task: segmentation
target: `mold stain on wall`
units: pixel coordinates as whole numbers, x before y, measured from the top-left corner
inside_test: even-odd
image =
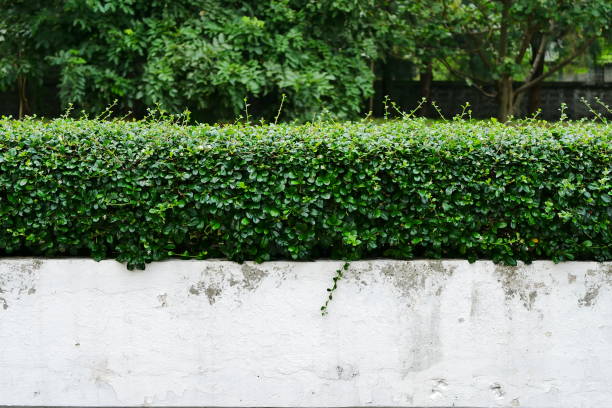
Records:
[[[200,279],[196,282],[190,285],[188,292],[191,295],[198,296],[202,295],[206,296],[210,305],[214,305],[222,296],[225,292],[229,290],[241,292],[245,291],[249,292],[257,290],[263,280],[269,273],[264,269],[246,263],[241,266],[239,275],[228,275],[222,266],[210,266],[205,268],[201,273]]]
[[[38,272],[42,265],[42,261],[37,259],[32,260],[14,261],[0,261],[0,310],[7,310],[12,302],[17,301],[24,295],[32,295],[36,293],[36,282],[38,279]]]

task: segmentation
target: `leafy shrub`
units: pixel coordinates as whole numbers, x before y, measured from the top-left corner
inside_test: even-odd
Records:
[[[488,258],[510,264],[535,258],[611,260],[611,127],[592,123],[503,125],[495,122],[428,122],[417,119],[379,123],[318,123],[299,126],[279,125],[183,126],[175,123],[131,122],[60,119],[45,123],[31,119],[23,121],[1,119],[0,124],[0,255],[87,256],[97,259],[114,258],[134,267],[173,256],[201,258],[222,256],[234,260],[391,257],[405,259],[424,257]]]

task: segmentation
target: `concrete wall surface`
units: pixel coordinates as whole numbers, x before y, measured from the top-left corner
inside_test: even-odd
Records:
[[[320,310],[340,261],[247,263],[240,264],[224,261],[168,261],[148,265],[145,271],[128,271],[118,262],[77,259],[46,260],[0,258],[0,405],[71,406],[273,406],[296,407],[382,406],[463,407],[612,407],[612,263],[572,262],[557,264],[544,261],[512,268],[485,261],[470,264],[465,261],[353,261],[329,305],[329,314],[322,316]]]

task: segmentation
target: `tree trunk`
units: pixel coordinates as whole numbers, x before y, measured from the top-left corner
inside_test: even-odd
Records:
[[[505,72],[502,76],[498,83],[498,90],[499,106],[498,119],[502,122],[506,122],[513,112],[513,83],[512,78],[509,73]],[[504,63],[508,53],[509,26],[510,24],[510,8],[512,4],[512,0],[502,0],[502,15],[500,29],[500,33],[498,49],[498,63]]]
[[[511,77],[504,75],[498,83],[498,95],[499,101],[498,119],[502,122],[506,122],[514,113],[514,101],[513,82]]]
[[[20,120],[22,118],[27,114],[31,114],[30,109],[27,97],[27,88],[26,90],[27,82],[27,78],[23,75],[19,75],[17,78],[17,86],[19,102],[19,112],[18,116]]]
[[[430,116],[431,110],[431,88],[433,77],[433,72],[432,63],[433,62],[429,61],[425,68],[421,70],[419,77],[420,93],[421,98],[425,98],[426,102],[421,107],[420,115],[426,117]]]
[[[528,102],[527,111],[529,115],[535,114],[541,106],[541,82],[540,82],[533,85],[529,90]],[[535,64],[535,59],[542,40],[542,35],[535,35],[531,42],[531,48],[532,54],[531,65]],[[534,72],[533,78],[536,78],[540,76],[544,73],[544,58],[542,57],[538,62]]]

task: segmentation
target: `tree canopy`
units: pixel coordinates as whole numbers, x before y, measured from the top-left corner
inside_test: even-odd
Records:
[[[29,95],[44,82],[54,84],[63,107],[73,104],[75,108],[96,115],[116,100],[118,111],[142,117],[150,106],[174,113],[189,109],[198,120],[213,121],[232,120],[250,110],[260,117],[273,118],[283,100],[283,119],[309,120],[325,112],[340,119],[354,118],[364,110],[365,100],[373,94],[374,62],[391,54],[404,56],[431,73],[433,63],[499,100],[501,120],[516,112],[524,92],[585,53],[610,27],[612,4],[609,0],[339,0],[300,0],[227,1],[211,0],[0,0],[0,90],[15,90],[19,99],[19,115],[32,113]]]
[[[415,21],[420,29],[406,29],[406,36],[412,36],[414,45],[423,44],[419,54],[422,58],[438,60],[453,74],[498,100],[500,120],[505,120],[519,109],[525,92],[569,64],[596,44],[596,40],[609,33],[612,17],[612,3],[608,0],[463,0],[445,1],[416,0],[407,3],[406,12],[408,21]],[[548,66],[544,67],[547,54],[554,57]]]

